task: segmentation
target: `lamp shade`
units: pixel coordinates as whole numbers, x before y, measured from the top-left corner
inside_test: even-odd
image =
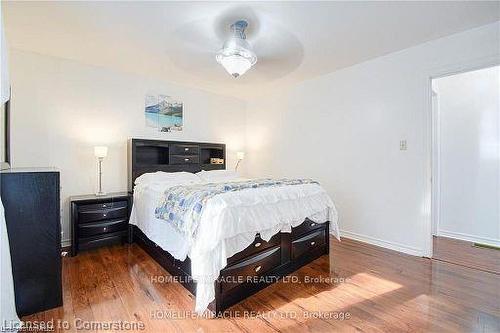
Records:
[[[243,152],[237,152],[237,159],[239,160],[243,160],[245,156],[245,153]]]
[[[94,149],[94,153],[95,157],[99,158],[103,158],[107,156],[107,154],[108,148],[105,146],[95,146]]]

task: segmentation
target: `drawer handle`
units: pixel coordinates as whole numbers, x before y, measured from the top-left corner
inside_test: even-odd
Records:
[[[189,158],[185,158],[184,161],[187,162],[189,161]]]
[[[104,226],[103,231],[107,231],[107,227],[105,227]]]
[[[108,206],[105,204],[103,204],[102,207],[105,208]]]
[[[261,246],[263,244],[259,242],[258,242],[253,245],[257,248]]]
[[[314,246],[316,244],[315,241],[313,241],[309,244],[312,246]]]
[[[313,223],[310,224],[311,227],[313,227],[317,224],[313,222]]]
[[[256,269],[254,269],[257,274],[261,269],[263,267],[260,265],[256,267],[254,268]]]
[[[189,148],[184,148],[184,151],[189,151]]]
[[[105,213],[104,212],[103,217],[106,217],[108,215]]]

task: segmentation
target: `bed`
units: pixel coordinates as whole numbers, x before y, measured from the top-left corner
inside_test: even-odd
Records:
[[[195,309],[199,314],[208,309],[218,314],[228,308],[304,265],[329,252],[329,234],[339,237],[336,211],[332,201],[319,184],[311,180],[280,180],[262,179],[256,180],[242,179],[226,169],[226,148],[224,144],[191,142],[131,139],[128,145],[129,185],[134,197],[132,212],[130,218],[132,239],[197,298]],[[224,160],[223,164],[210,164],[213,158]],[[192,210],[186,210],[185,200],[193,203]],[[181,212],[175,198],[180,196]],[[202,201],[204,207],[195,209]],[[190,195],[197,200],[189,201]]]

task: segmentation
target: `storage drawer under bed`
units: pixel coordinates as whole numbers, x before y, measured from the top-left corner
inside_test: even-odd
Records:
[[[308,253],[308,252],[320,247],[324,245],[326,241],[325,229],[321,229],[314,232],[312,232],[303,236],[302,237],[292,241],[291,252],[292,250],[292,261],[303,255]]]
[[[253,255],[275,246],[279,246],[281,241],[281,234],[279,233],[275,235],[267,242],[262,239],[258,233],[257,234],[253,242],[246,248],[227,259],[227,266],[230,266],[240,261],[249,259]],[[183,271],[188,274],[191,274],[191,262],[189,258],[186,258],[183,262],[174,258],[173,262],[175,266]]]
[[[326,227],[326,223],[317,223],[312,221],[308,219],[307,218],[304,222],[296,227],[292,228],[292,239],[296,239],[307,233],[311,232],[318,229],[325,229]]]
[[[260,252],[271,247],[280,245],[281,239],[281,234],[279,233],[275,235],[267,242],[262,239],[258,233],[257,234],[254,241],[248,247],[229,258],[227,260],[228,265],[231,265],[237,262],[245,259],[252,255]]]
[[[281,262],[281,248],[278,246],[265,251],[245,260],[225,268],[221,271],[220,280],[221,290],[223,293],[235,287],[247,282],[252,282],[253,278],[260,276],[273,269],[279,266]]]

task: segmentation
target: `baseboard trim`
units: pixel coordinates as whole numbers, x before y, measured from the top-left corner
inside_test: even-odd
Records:
[[[500,240],[498,240],[491,238],[471,235],[462,233],[449,231],[445,230],[438,230],[437,234],[442,237],[446,237],[456,239],[470,242],[475,243],[479,243],[493,246],[498,247],[500,247]]]
[[[380,239],[365,235],[343,230],[341,230],[341,236],[344,237],[363,242],[373,245],[378,246],[392,250],[415,256],[420,256],[420,257],[424,256],[424,250],[397,243],[388,241]]]

